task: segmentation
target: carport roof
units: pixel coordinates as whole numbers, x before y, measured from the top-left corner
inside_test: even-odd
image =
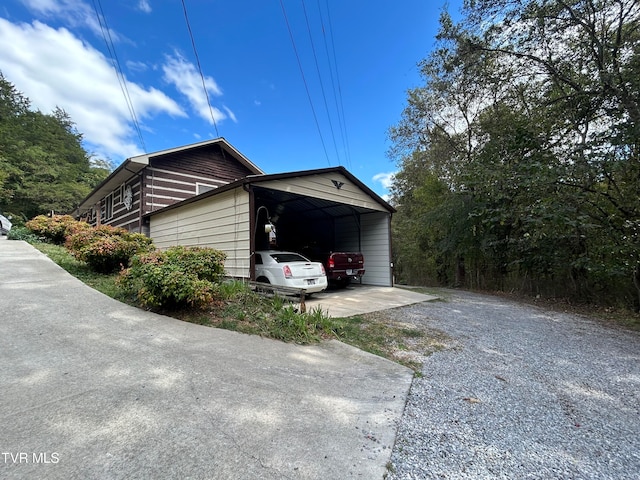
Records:
[[[277,180],[286,180],[308,176],[336,173],[341,174],[357,186],[377,203],[390,213],[396,213],[395,207],[393,207],[342,166],[319,169],[289,172],[273,174],[251,175],[231,183],[158,210],[148,213],[143,216],[148,217],[180,207],[240,187],[247,188],[251,186],[261,186],[258,184]],[[307,199],[306,202],[313,202],[313,200]],[[284,195],[287,192],[280,192]]]

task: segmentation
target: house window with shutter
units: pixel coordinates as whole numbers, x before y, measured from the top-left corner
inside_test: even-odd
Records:
[[[101,218],[103,221],[107,221],[113,218],[113,207],[114,197],[113,192],[104,198],[102,205],[101,212]]]

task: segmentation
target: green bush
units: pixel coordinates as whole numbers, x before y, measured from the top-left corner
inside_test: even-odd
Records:
[[[202,307],[213,301],[224,274],[224,261],[226,256],[223,252],[209,248],[176,246],[166,250],[137,255],[132,258],[130,267],[120,273],[119,284],[126,295],[134,296],[142,305],[152,307],[175,308],[185,306]]]
[[[7,235],[7,239],[12,240],[21,240],[25,241],[29,243],[34,243],[39,241],[40,237],[33,232],[28,228],[24,226],[20,227],[21,226],[15,227],[14,225]]]
[[[65,245],[75,258],[88,264],[91,269],[100,273],[109,273],[127,267],[131,258],[136,254],[150,251],[154,248],[151,239],[142,234],[131,233],[124,229],[107,225],[103,225],[94,228],[82,229],[68,236]]]
[[[55,244],[59,245],[63,244],[68,236],[82,230],[86,230],[92,228],[88,223],[75,220],[71,215],[54,215],[51,217],[44,215],[39,215],[30,220],[26,223],[26,227],[35,234],[48,240]]]

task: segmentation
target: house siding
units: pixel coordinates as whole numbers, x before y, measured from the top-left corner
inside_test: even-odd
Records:
[[[250,249],[249,194],[240,187],[221,194],[212,196],[190,204],[154,214],[150,220],[150,235],[157,247],[164,249],[175,245],[210,247],[226,252],[225,270],[228,276],[250,278]]]
[[[222,151],[219,145],[208,146],[186,151],[172,153],[152,158],[150,166],[157,169],[162,169],[174,172],[179,172],[190,176],[197,177],[217,179],[225,183],[229,183],[255,173],[239,162],[232,156]]]
[[[223,186],[231,182],[255,173],[231,155],[223,152],[218,144],[150,157],[149,165],[138,174],[127,180],[126,184],[132,186],[133,196],[133,204],[131,210],[127,210],[122,202],[120,185],[103,199],[94,208],[94,214],[88,216],[87,220],[93,225],[104,224],[120,227],[133,231],[149,234],[147,225],[141,224],[142,216],[192,197],[198,194],[198,185],[205,185],[209,189]],[[112,212],[112,216],[102,216],[99,220],[95,212]],[[113,199],[113,204],[110,208],[107,203],[111,202],[110,195]]]
[[[105,224],[115,226],[122,227],[130,231],[138,231],[140,212],[140,183],[136,176],[130,182],[126,182],[118,187],[105,197],[89,212],[85,218],[87,222],[94,226],[99,223],[103,225]],[[123,189],[127,186],[131,186],[133,199],[131,209],[127,211],[122,194]],[[107,210],[106,202],[110,196],[113,198],[112,209],[112,216],[109,218],[103,218],[100,213]]]
[[[365,274],[362,279],[363,284],[383,286],[392,286],[391,261],[390,228],[390,224],[391,216],[387,213],[374,212],[361,215],[361,228],[363,232],[361,250],[364,255],[365,261]]]
[[[296,178],[294,183],[291,179],[285,180],[277,180],[260,182],[260,187],[273,189],[301,195],[325,199],[348,205],[361,207],[373,210],[386,212],[387,210],[359,187],[341,174],[337,173],[310,175]],[[334,183],[334,181],[342,184],[338,189]]]

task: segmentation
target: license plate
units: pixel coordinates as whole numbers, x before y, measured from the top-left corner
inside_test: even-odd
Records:
[[[307,282],[308,285],[314,285],[316,282],[316,280],[314,279],[308,279]]]
[[[355,274],[354,270],[348,269],[350,270],[346,270],[346,274],[349,275],[353,275]]]

